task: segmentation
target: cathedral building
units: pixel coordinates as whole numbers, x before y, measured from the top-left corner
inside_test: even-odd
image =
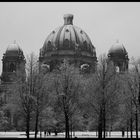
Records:
[[[70,64],[73,64],[81,69],[85,67],[88,69],[88,72],[95,72],[97,63],[97,60],[95,48],[86,32],[84,31],[79,27],[73,24],[73,20],[74,16],[71,14],[67,14],[62,18],[64,18],[64,22],[62,26],[58,27],[55,29],[49,34],[44,42],[43,46],[40,50],[39,59],[39,65],[40,71],[45,68],[47,71],[51,71],[56,68],[62,63],[64,59],[68,60]],[[3,55],[2,62],[3,65],[2,69],[2,73],[0,79],[0,92],[6,91],[7,89],[7,85],[11,84],[16,81],[17,78],[19,73],[21,73],[26,76],[25,69],[25,65],[26,61],[22,50],[18,44],[14,41],[14,43],[9,45],[7,49]],[[128,65],[129,61],[128,54],[123,44],[122,44],[118,41],[111,46],[111,47],[108,52],[108,60],[113,62],[117,69],[117,71],[123,72],[127,70],[128,70]]]
[[[73,24],[73,20],[74,16],[71,14],[67,14],[65,15],[64,16],[64,23],[62,26],[58,27],[55,29],[49,34],[44,42],[43,46],[40,50],[39,59],[39,64],[40,70],[45,67],[48,71],[51,71],[56,68],[62,63],[64,59],[68,60],[70,64],[73,64],[78,67],[81,68],[85,66],[89,68],[89,72],[95,72],[97,63],[97,60],[95,48],[86,32],[81,29],[81,28],[74,25]],[[11,84],[11,83],[15,81],[18,74],[19,73],[21,73],[25,75],[25,65],[26,61],[22,50],[16,42],[14,40],[14,43],[9,45],[7,48],[6,52],[3,54],[2,63],[3,64],[1,78],[1,85]],[[116,67],[117,67],[119,71],[124,71],[128,70],[128,63],[129,61],[128,54],[123,44],[122,44],[118,41],[111,46],[111,47],[108,52],[108,59],[113,62]]]
[[[74,16],[71,14],[67,14],[65,15],[64,16],[64,22],[62,26],[58,27],[55,29],[49,34],[44,42],[43,46],[40,50],[39,59],[39,67],[40,71],[45,68],[46,70],[51,72],[54,69],[60,66],[64,59],[68,60],[70,64],[73,64],[81,69],[85,67],[87,68],[89,73],[91,72],[95,72],[96,70],[97,60],[95,48],[86,32],[81,29],[81,28],[76,26],[73,24],[73,20]],[[0,94],[4,94],[4,99],[0,99],[0,100],[4,100],[5,104],[7,101],[7,96],[8,86],[16,81],[18,77],[18,74],[21,73],[26,76],[25,67],[26,60],[25,59],[24,54],[22,50],[18,44],[14,41],[14,43],[9,45],[7,49],[3,55],[2,62],[3,67],[2,68],[2,73],[0,79],[1,79],[0,88]],[[129,61],[128,54],[123,44],[122,44],[117,41],[116,43],[112,45],[108,53],[108,57],[109,61],[113,61],[114,65],[118,68],[118,71],[124,71],[128,70],[128,63]]]

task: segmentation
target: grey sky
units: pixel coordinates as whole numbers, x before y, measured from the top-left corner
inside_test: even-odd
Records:
[[[129,58],[133,56],[137,57],[140,56],[140,22],[140,3],[138,2],[86,2],[27,2],[1,2],[0,5],[0,56],[1,60],[4,52],[5,52],[8,45],[14,42],[14,39],[18,43],[24,52],[25,56],[33,51],[38,55],[39,54],[39,50],[42,46],[49,33],[57,27],[64,24],[63,15],[69,13],[73,14],[74,16],[73,24],[83,29],[89,36],[92,42],[96,49],[97,57],[103,53],[107,53],[111,45],[115,43],[117,39],[124,44],[125,47],[128,52]],[[2,70],[2,62],[0,62],[0,74]]]

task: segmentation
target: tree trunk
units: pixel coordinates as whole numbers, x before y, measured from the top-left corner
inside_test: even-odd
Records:
[[[128,137],[128,122],[127,124],[127,139]]]
[[[106,134],[105,133],[106,117],[105,119],[105,76],[106,76],[105,72],[106,74],[105,69],[105,65],[103,65],[103,77],[102,90],[103,90],[102,93],[102,113],[103,117],[102,115],[102,120],[103,124],[102,122],[103,126],[102,125],[103,128],[103,138],[105,139]]]
[[[97,133],[98,133],[96,129],[96,136],[97,138]]]
[[[42,133],[40,128],[40,138],[42,138]]]
[[[39,116],[38,108],[36,112],[36,116],[35,129],[35,138],[37,138],[38,130],[38,121],[39,119],[38,120]]]
[[[130,124],[130,128],[131,134],[131,138],[133,138],[133,131],[132,128],[133,130],[132,125],[133,122],[132,117],[132,99],[131,101],[131,113]]]
[[[67,116],[65,112],[65,114],[65,138],[68,138],[68,129]]]
[[[42,123],[41,122],[42,120],[40,118],[40,138],[42,138],[42,126],[41,128]]]
[[[73,135],[75,138],[75,131],[73,126]]]
[[[101,139],[102,137],[102,108],[100,108],[99,120],[98,125],[98,138]]]
[[[102,128],[100,124],[102,123],[100,123],[98,127],[98,138],[101,139],[102,137]]]
[[[137,107],[136,108],[136,114],[135,112],[136,122],[135,120],[136,124],[136,138],[138,138],[138,118]]]
[[[69,119],[66,113],[65,116],[65,122],[66,120],[65,126],[66,134],[66,138],[70,138],[69,131]]]
[[[30,133],[29,135],[30,129],[30,113],[28,111],[26,121],[26,131],[27,139],[29,139],[29,137]]]
[[[72,125],[72,119],[71,122],[71,139],[72,137],[72,130],[73,132]]]
[[[111,118],[111,123],[109,136],[111,137],[112,127],[112,120]]]
[[[103,108],[103,134],[104,132],[103,138],[107,137],[106,136],[106,124],[105,111],[105,103],[103,106],[104,110]]]
[[[131,115],[130,122],[130,126],[131,138],[133,138],[133,134],[132,125],[132,117]]]
[[[68,106],[66,106],[66,97],[63,96],[62,103],[63,101],[63,108],[65,119],[65,138],[70,138],[69,133],[69,121],[68,110]]]

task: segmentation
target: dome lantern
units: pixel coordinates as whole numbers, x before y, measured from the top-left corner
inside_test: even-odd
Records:
[[[64,25],[71,25],[69,24],[73,25],[73,15],[71,14],[65,14],[64,17]]]

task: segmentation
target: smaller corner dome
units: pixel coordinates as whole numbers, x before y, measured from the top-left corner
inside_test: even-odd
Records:
[[[122,44],[117,40],[115,44],[112,45],[108,53],[108,55],[115,54],[123,55],[127,55],[127,52],[123,44]]]
[[[12,55],[23,54],[23,52],[19,45],[14,41],[14,43],[13,44],[9,44],[6,50],[6,53],[4,54],[8,55]]]

